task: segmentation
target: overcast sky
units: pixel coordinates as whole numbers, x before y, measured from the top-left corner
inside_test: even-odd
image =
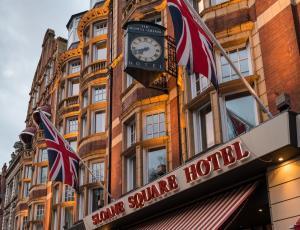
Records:
[[[43,38],[47,28],[55,29],[55,35],[67,38],[66,24],[71,15],[89,9],[89,0],[0,0],[0,130],[0,172],[4,163],[9,161],[15,141],[19,140],[18,135],[25,127],[25,121],[29,96],[29,92],[35,71],[40,55]]]

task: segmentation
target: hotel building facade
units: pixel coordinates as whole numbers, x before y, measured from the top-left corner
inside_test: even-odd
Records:
[[[53,30],[47,30],[42,45],[41,57],[33,80],[26,119],[26,129],[19,135],[22,143],[16,142],[12,160],[2,176],[5,180],[6,189],[5,198],[1,205],[3,210],[2,229],[288,229],[295,226],[300,216],[300,158],[299,154],[300,138],[300,57],[300,2],[296,0],[210,0],[190,1],[225,49],[242,74],[274,116],[271,120],[261,110],[220,52],[215,48],[215,57],[220,88],[218,94],[206,78],[189,74],[184,68],[175,66],[174,30],[171,17],[165,1],[151,0],[108,1],[91,1],[90,9],[72,16],[67,24],[68,40],[56,36]],[[131,76],[125,72],[128,49],[126,47],[126,27],[130,21],[143,21],[166,27],[163,51],[166,69],[145,85],[139,76]],[[38,106],[50,115],[52,122],[93,173],[93,178],[84,165],[80,166],[80,193],[59,182],[47,181],[48,164],[47,153],[42,131],[36,128],[32,119],[32,113]],[[114,199],[106,196],[109,191]]]

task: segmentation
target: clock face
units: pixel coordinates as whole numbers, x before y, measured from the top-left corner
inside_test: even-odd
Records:
[[[132,53],[138,60],[146,62],[151,62],[155,61],[161,56],[162,52],[162,48],[160,44],[154,39],[150,37],[146,36],[139,36],[141,37],[137,37],[132,41],[131,45],[130,49],[131,48]]]

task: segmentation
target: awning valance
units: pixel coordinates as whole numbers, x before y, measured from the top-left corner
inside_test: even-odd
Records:
[[[176,229],[187,229],[191,230],[193,229],[197,230],[201,229],[219,229],[242,204],[246,201],[256,188],[256,183],[243,186],[237,188],[213,197],[204,200],[197,203],[176,211],[152,220],[148,222],[133,227],[133,229],[148,230],[154,230],[161,229],[159,230]]]

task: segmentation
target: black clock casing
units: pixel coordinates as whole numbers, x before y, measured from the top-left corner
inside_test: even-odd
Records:
[[[165,71],[165,64],[164,45],[165,37],[164,39],[165,28],[162,26],[153,23],[141,21],[130,21],[124,25],[123,29],[125,29],[125,56],[124,54],[125,71],[137,80],[143,84],[147,86],[151,80],[161,72]]]

